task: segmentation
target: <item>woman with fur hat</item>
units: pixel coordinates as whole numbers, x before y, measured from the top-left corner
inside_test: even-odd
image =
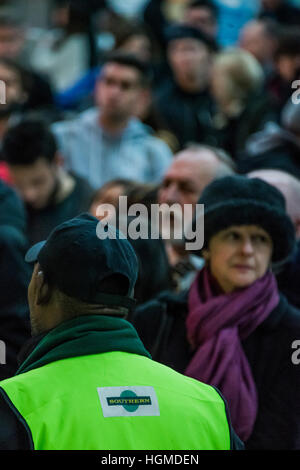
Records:
[[[285,200],[277,189],[259,179],[249,179],[243,176],[229,176],[214,181],[206,187],[198,203],[204,204],[204,245],[200,254],[205,260],[205,265],[197,275],[189,291],[178,295],[164,293],[136,310],[133,322],[145,345],[155,360],[162,362],[187,375],[217,387],[228,402],[234,429],[249,449],[300,449],[300,408],[298,404],[298,392],[300,385],[300,370],[296,363],[295,340],[300,339],[300,311],[290,305],[278,290],[274,272],[293,252],[295,244],[294,227],[285,210]]]

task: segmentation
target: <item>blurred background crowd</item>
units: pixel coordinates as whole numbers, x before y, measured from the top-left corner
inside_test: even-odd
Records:
[[[30,245],[46,238],[56,225],[85,211],[97,216],[97,207],[104,202],[117,206],[120,194],[128,197],[128,205],[141,202],[150,208],[153,203],[196,205],[205,187],[215,179],[236,173],[258,177],[277,187],[284,194],[288,212],[295,226],[296,235],[300,238],[300,104],[300,0],[0,0],[0,80],[5,83],[5,103],[0,104],[0,317],[5,329],[0,337],[8,346],[8,363],[0,369],[0,379],[12,375],[16,368],[18,351],[30,333],[28,320],[27,289],[31,273],[23,260],[25,250]],[[157,240],[132,240],[140,261],[140,271],[135,295],[139,304],[153,298],[164,289],[179,292],[188,288],[202,264],[202,259],[186,252],[180,243]],[[299,253],[277,278],[281,290],[296,307],[300,306],[297,284],[300,257]]]

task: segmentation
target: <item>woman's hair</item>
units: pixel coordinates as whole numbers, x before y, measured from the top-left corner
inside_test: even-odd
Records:
[[[248,52],[238,48],[230,48],[218,54],[215,59],[214,66],[215,73],[220,74],[227,82],[230,88],[228,91],[232,96],[232,97],[242,101],[246,100],[249,95],[250,94],[262,86],[264,79],[264,75],[262,67],[253,55]]]
[[[154,184],[146,183],[145,184],[141,183],[138,183],[131,187],[128,187],[125,193],[128,199],[128,206],[135,204],[143,204],[147,207],[148,211],[151,211],[151,204],[157,204],[157,199],[158,185]]]
[[[109,190],[116,187],[121,187],[122,189],[122,194],[126,195],[128,190],[129,191],[137,186],[138,184],[134,181],[123,178],[116,178],[118,179],[111,180],[99,188],[94,194],[93,198],[92,203],[98,202],[104,198],[105,200],[106,192]]]
[[[68,21],[64,28],[64,36],[56,42],[54,47],[58,48],[63,44],[66,39],[75,34],[85,34],[88,46],[89,62],[89,66],[92,67],[98,65],[97,50],[95,34],[93,22],[93,11],[86,0],[55,0],[54,5],[55,8],[68,7]]]

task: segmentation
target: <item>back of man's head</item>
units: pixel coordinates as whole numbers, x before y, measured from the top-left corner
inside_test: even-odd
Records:
[[[105,314],[107,309],[117,315],[124,316],[133,305],[134,288],[138,273],[138,262],[133,248],[123,234],[113,227],[102,223],[88,213],[84,213],[57,226],[50,234],[47,239],[34,245],[26,254],[26,261],[30,263],[36,263],[28,293],[31,315],[39,330],[44,330],[77,315],[90,314]]]

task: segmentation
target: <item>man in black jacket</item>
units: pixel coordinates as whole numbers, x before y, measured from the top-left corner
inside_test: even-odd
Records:
[[[274,20],[283,25],[300,25],[300,10],[298,7],[291,5],[289,1],[285,0],[262,0],[262,5],[261,10],[259,16],[261,18],[270,18]]]
[[[209,135],[211,114],[213,109],[213,100],[208,89],[213,55],[217,48],[214,40],[199,30],[189,26],[180,25],[169,27],[166,32],[167,42],[167,57],[172,73],[172,78],[161,85],[157,92],[156,100],[158,108],[171,130],[176,136],[182,149],[185,144],[192,142],[203,142],[214,145],[215,141],[210,139]]]
[[[244,446],[232,429],[224,401],[213,388],[182,376],[152,360],[139,339],[135,330],[125,318],[134,304],[133,294],[138,272],[138,261],[129,242],[111,227],[102,225],[97,219],[85,213],[56,227],[47,240],[33,246],[26,254],[26,260],[35,265],[28,291],[33,339],[26,345],[27,353],[14,377],[0,383],[0,450],[43,450],[142,449],[240,449]],[[189,431],[183,437],[180,423],[185,419],[189,424]],[[108,231],[112,236],[102,237]]]
[[[74,174],[67,173],[62,167],[62,163],[55,138],[47,126],[40,122],[33,120],[26,120],[21,122],[9,130],[5,136],[3,144],[3,155],[7,163],[14,183],[26,205],[28,221],[28,237],[31,244],[45,239],[55,226],[89,209],[94,192],[86,180]]]
[[[16,193],[11,188],[0,181],[0,296],[0,337],[1,345],[0,368],[0,380],[4,379],[13,375],[17,368],[17,356],[22,346],[30,337],[30,332],[29,311],[27,301],[27,286],[31,276],[31,270],[25,262],[24,257],[28,244],[25,234],[26,226],[25,212],[22,204]]]

